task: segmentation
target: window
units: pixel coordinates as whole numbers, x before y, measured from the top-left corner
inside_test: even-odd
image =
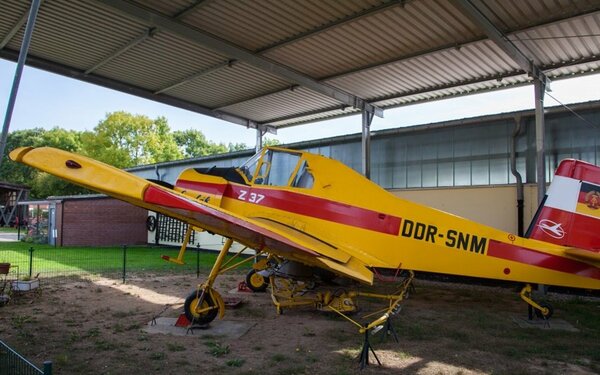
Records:
[[[282,186],[287,186],[299,162],[301,154],[269,149],[262,154],[257,154],[247,161],[240,169],[249,181],[259,185]]]
[[[300,168],[292,185],[293,187],[304,188],[312,188],[314,182],[314,178],[309,170],[308,163],[304,160]]]

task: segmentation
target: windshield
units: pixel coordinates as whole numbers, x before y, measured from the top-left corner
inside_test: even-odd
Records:
[[[263,152],[258,152],[249,159],[239,168],[245,176],[249,182],[252,182],[254,174],[256,170],[257,165],[261,157],[262,153]]]
[[[249,182],[259,185],[282,186],[289,186],[291,182],[296,175],[299,166],[301,155],[300,153],[284,151],[282,150],[267,149],[264,153],[259,153],[255,155],[240,167],[241,172],[245,175]]]

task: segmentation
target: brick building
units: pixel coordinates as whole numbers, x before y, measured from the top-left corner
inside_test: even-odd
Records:
[[[82,195],[84,196],[50,197],[49,201],[55,206],[54,220],[50,233],[55,228],[56,246],[103,246],[126,245],[143,245],[147,243],[147,230],[145,224],[149,211],[103,195]]]

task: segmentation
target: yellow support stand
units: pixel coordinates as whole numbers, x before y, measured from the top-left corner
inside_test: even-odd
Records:
[[[161,258],[167,261],[181,265],[184,265],[185,263],[183,260],[185,252],[186,252],[187,246],[191,237],[192,232],[197,229],[191,225],[188,225],[188,227],[185,235],[184,240],[178,254],[177,258],[174,259],[167,255],[163,255]]]
[[[521,299],[525,301],[529,306],[535,309],[540,313],[542,318],[546,320],[549,319],[552,314],[552,309],[550,305],[544,303],[540,304],[534,301],[531,297],[532,287],[530,284],[526,284],[521,291],[520,294]],[[529,319],[533,318],[530,313]]]

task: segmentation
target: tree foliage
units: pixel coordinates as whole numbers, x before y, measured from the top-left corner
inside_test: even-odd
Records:
[[[84,153],[93,158],[115,166],[121,168],[166,161],[176,160],[182,157],[166,119],[162,117],[153,120],[143,115],[133,115],[123,111],[108,113],[105,118],[95,127],[93,132],[87,132],[82,137]]]
[[[19,163],[15,163],[9,160],[7,155],[3,155],[4,159],[0,171],[0,175],[2,180],[31,187],[31,198],[44,198],[57,192],[61,195],[67,195],[87,193],[86,189],[79,187],[47,174],[36,170]],[[15,131],[9,134],[7,141],[7,150],[12,150],[18,147],[25,146],[41,147],[46,146],[54,147],[73,152],[80,152],[80,132],[63,129],[56,127],[50,130],[46,130],[39,128]]]
[[[263,145],[266,146],[276,146],[280,145],[280,141],[276,139],[272,139],[267,137],[265,137],[263,141]]]
[[[212,142],[206,139],[205,135],[200,131],[196,129],[189,129],[181,131],[175,131],[174,134],[175,141],[177,144],[184,157],[189,158],[209,155],[227,152],[228,150],[225,145]]]
[[[245,143],[216,143],[206,139],[205,135],[197,129],[191,129],[180,131],[171,131],[166,117],[152,119],[146,116],[133,114],[122,111],[107,113],[92,131],[81,131],[67,130],[57,127],[47,130],[40,128],[12,131],[7,137],[7,151],[24,146],[40,147],[49,146],[85,155],[119,168],[176,160],[183,158],[196,157],[248,149]],[[89,193],[89,191],[19,163],[11,162],[5,154],[0,170],[0,180],[30,186],[32,198],[42,199],[51,196],[71,195]],[[271,141],[265,138],[265,144]]]

